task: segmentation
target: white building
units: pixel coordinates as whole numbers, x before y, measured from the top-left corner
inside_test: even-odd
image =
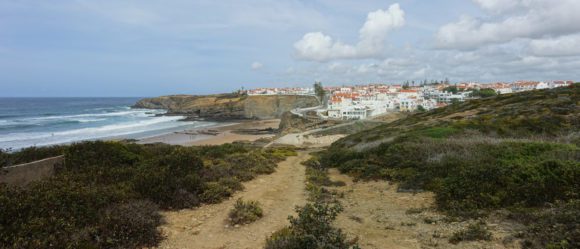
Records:
[[[456,94],[452,94],[451,92],[447,92],[439,93],[436,98],[437,102],[446,103],[461,102],[465,101],[466,97],[467,99],[471,93],[471,91],[467,91],[469,92],[463,92]]]
[[[413,98],[407,98],[403,99],[400,99],[399,106],[399,110],[402,112],[411,112],[416,110],[418,105],[417,99]]]
[[[340,118],[344,120],[360,120],[365,119],[370,116],[371,116],[372,110],[366,107],[355,106],[351,106],[343,109],[341,109],[341,116]]]
[[[574,83],[571,81],[553,81],[548,84],[550,88],[566,87],[571,85]]]
[[[515,82],[517,83],[512,84],[512,91],[515,92],[529,91],[539,89],[545,89],[549,88],[549,85],[547,83],[543,82]]]

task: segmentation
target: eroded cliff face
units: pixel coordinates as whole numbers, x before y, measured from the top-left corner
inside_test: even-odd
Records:
[[[184,115],[193,118],[218,119],[252,119],[250,118],[263,119],[280,118],[284,112],[297,108],[311,107],[319,105],[317,98],[313,96],[289,96],[283,95],[261,96],[246,96],[234,94],[222,94],[218,95],[197,96],[187,95],[174,95],[143,99],[137,102],[133,107],[137,108],[156,109],[164,109],[168,110],[168,114]]]
[[[294,133],[298,133],[318,128],[324,128],[337,125],[343,122],[339,120],[323,120],[315,118],[309,118],[301,117],[290,112],[286,112],[281,115],[280,119],[281,119],[278,130],[282,134]]]
[[[300,108],[313,107],[319,105],[319,101],[315,97],[311,96],[289,95],[281,95],[279,96],[249,96],[244,102],[244,116],[249,118],[256,117],[262,119],[279,118],[286,112],[296,108]]]

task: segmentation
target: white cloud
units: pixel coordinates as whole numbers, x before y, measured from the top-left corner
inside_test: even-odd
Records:
[[[448,24],[441,27],[436,35],[437,46],[441,48],[454,49],[473,49],[492,44],[497,44],[509,42],[519,38],[524,39],[535,39],[547,36],[553,36],[555,37],[580,32],[580,14],[580,1],[576,0],[562,0],[555,2],[552,0],[511,0],[507,1],[487,0],[475,0],[481,7],[492,12],[491,17],[484,19],[464,16],[457,22]],[[498,13],[513,9],[513,15],[507,15],[505,16]]]
[[[262,69],[264,65],[262,63],[258,62],[253,62],[251,65],[251,69],[253,70],[257,70]]]
[[[294,45],[296,53],[296,57],[300,59],[316,61],[326,61],[334,59],[350,59],[373,58],[379,57],[383,51],[388,32],[394,29],[402,27],[405,22],[405,14],[398,4],[393,4],[386,10],[381,9],[369,13],[366,21],[359,31],[359,42],[355,45],[351,45],[336,41],[331,37],[320,32],[313,32],[305,34],[301,40],[297,41]]]
[[[543,56],[565,56],[580,55],[580,34],[565,36],[557,38],[534,40],[530,42],[530,47],[531,51],[534,55]]]
[[[522,0],[472,0],[476,3],[481,7],[486,10],[496,13],[500,13],[515,9],[517,6],[522,4]]]
[[[377,82],[393,83],[406,81],[439,80],[448,78],[454,81],[479,81],[483,82],[520,80],[524,79],[537,80],[569,79],[576,80],[579,76],[576,68],[580,68],[580,20],[580,0],[562,0],[557,2],[545,0],[472,0],[486,13],[480,16],[461,16],[458,21],[442,26],[436,34],[436,41],[441,49],[426,48],[411,41],[407,49],[389,50],[388,60],[380,54],[385,52],[384,46],[388,32],[374,32],[375,28],[390,31],[395,26],[402,26],[404,22],[404,14],[400,24],[393,25],[398,22],[377,21],[380,23],[391,23],[390,28],[372,25],[377,19],[371,18],[371,13],[359,33],[359,41],[353,45],[339,41],[328,35],[319,32],[306,34],[304,38],[295,44],[296,51],[299,58],[314,61],[327,61],[335,59],[367,58],[382,59],[370,61],[343,60],[325,64],[310,62],[301,62],[289,77],[299,77],[307,80],[315,75],[319,79],[330,84],[368,83]],[[363,48],[380,48],[378,53],[368,53]],[[383,43],[368,43],[363,46],[363,41],[376,41]],[[380,16],[389,11],[373,12]]]

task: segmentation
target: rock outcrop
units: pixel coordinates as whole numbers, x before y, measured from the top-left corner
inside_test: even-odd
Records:
[[[158,109],[163,109],[167,110],[169,115],[184,115],[191,119],[206,119],[215,120],[238,119],[263,119],[280,118],[282,114],[295,108],[300,108],[311,107],[319,105],[318,99],[313,96],[283,95],[250,96],[235,94],[220,94],[218,95],[195,96],[191,95],[174,95],[143,99],[137,102],[133,107],[135,108]]]
[[[286,112],[282,114],[281,119],[279,126],[279,131],[281,134],[296,133],[302,132],[314,129],[320,128],[324,128],[336,125],[342,123],[342,121],[336,120],[322,120],[314,118],[301,117],[290,112]]]

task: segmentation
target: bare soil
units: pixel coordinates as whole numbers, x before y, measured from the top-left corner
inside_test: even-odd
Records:
[[[290,157],[279,164],[275,172],[269,175],[262,175],[251,181],[244,183],[244,191],[237,192],[233,197],[219,204],[207,205],[194,209],[163,213],[167,223],[161,229],[166,238],[158,248],[164,248],[227,249],[248,249],[263,248],[266,238],[276,231],[288,225],[288,215],[295,215],[295,207],[306,203],[305,184],[305,167],[299,163],[309,158],[308,152],[299,152],[298,156]],[[264,217],[251,224],[235,227],[228,225],[227,220],[229,212],[238,198],[259,201],[264,212]]]
[[[517,225],[499,221],[499,219],[489,218],[486,221],[493,235],[492,241],[462,242],[456,245],[450,244],[448,240],[454,232],[458,231],[477,221],[473,220],[452,222],[446,219],[446,216],[434,210],[434,194],[430,192],[414,193],[405,193],[397,192],[397,185],[385,181],[353,182],[351,177],[341,174],[333,168],[329,173],[330,180],[346,182],[346,186],[330,188],[345,194],[340,200],[344,207],[344,211],[337,218],[335,225],[347,233],[349,238],[357,237],[361,248],[369,249],[398,248],[513,248],[520,248],[518,242],[510,235],[515,233]]]

